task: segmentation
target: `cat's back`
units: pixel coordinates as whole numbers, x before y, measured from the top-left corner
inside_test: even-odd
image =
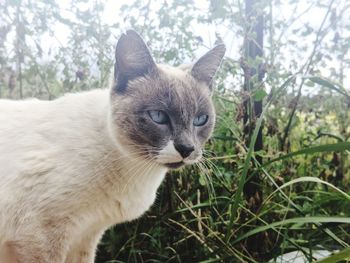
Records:
[[[37,164],[39,170],[50,169],[45,165],[49,165],[50,159],[60,158],[65,147],[70,146],[78,145],[79,141],[83,141],[84,133],[87,130],[85,126],[91,127],[91,123],[97,123],[103,114],[107,95],[105,90],[96,90],[92,91],[65,95],[53,101],[47,101],[35,99],[21,100],[0,100],[0,182],[10,177],[14,179],[19,172],[27,170],[25,166],[37,167],[34,165]]]
[[[0,99],[0,133],[13,125],[17,123],[23,126],[30,123],[41,122],[49,123],[51,122],[55,122],[62,117],[66,118],[72,116],[83,113],[82,108],[86,113],[95,108],[91,109],[91,105],[99,106],[103,100],[104,105],[105,103],[107,90],[99,90],[93,90],[85,92],[75,93],[70,93],[51,101],[33,98],[22,100]],[[90,108],[85,106],[90,105]]]
[[[39,126],[47,122],[47,115],[54,102],[48,101],[42,101],[37,99],[19,100],[14,100],[0,99],[0,164],[2,168],[0,171],[0,177],[2,177],[9,172],[9,167],[16,164],[16,160],[20,159],[24,151],[28,150],[29,143],[36,141],[35,137],[35,133]]]
[[[15,100],[1,99],[0,102],[0,140],[5,140],[5,139],[15,135],[17,133],[23,132],[24,127],[31,123],[33,124],[44,117],[49,109],[51,108],[53,103],[50,101],[44,101],[36,99],[20,100]],[[26,127],[29,133],[30,127]]]
[[[57,131],[64,131],[65,126],[58,126],[64,124],[68,126],[74,125],[71,121],[79,122],[83,123],[88,118],[94,118],[96,114],[100,113],[103,107],[107,104],[106,99],[108,97],[105,90],[91,90],[93,91],[67,94],[57,99],[51,101],[35,99],[35,98],[23,100],[16,100],[0,99],[0,134],[4,135],[0,137],[0,140],[5,140],[17,134],[29,135],[33,132],[40,132],[49,129],[51,134]]]

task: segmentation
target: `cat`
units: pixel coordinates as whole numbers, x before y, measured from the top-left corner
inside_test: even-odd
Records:
[[[154,202],[158,188],[169,169],[175,169],[200,161],[203,146],[212,133],[215,121],[215,114],[212,101],[213,78],[225,53],[224,44],[216,46],[191,66],[173,67],[156,64],[145,42],[134,30],[127,30],[119,39],[116,47],[113,83],[109,89],[100,89],[66,95],[53,101],[42,101],[35,99],[20,101],[1,100],[0,107],[0,262],[5,263],[65,263],[90,263],[94,261],[96,247],[104,231],[114,224],[133,220],[141,216]]]

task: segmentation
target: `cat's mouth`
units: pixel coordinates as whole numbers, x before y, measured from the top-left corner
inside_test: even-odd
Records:
[[[179,162],[169,163],[164,164],[166,165],[165,166],[171,169],[177,169],[183,166],[184,165],[186,164],[182,161]]]

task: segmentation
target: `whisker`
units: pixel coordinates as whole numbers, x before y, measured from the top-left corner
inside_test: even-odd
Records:
[[[149,161],[144,163],[138,167],[138,169],[134,171],[133,175],[131,175],[124,186],[124,187],[121,192],[122,193],[124,193],[127,188],[136,176],[139,175],[139,171],[145,170],[144,173],[145,174],[147,174],[151,169],[154,165],[152,162],[154,160],[149,160]],[[128,174],[130,174],[130,172],[125,173]]]
[[[210,196],[215,198],[216,194],[215,193],[215,189],[212,182],[209,170],[205,163],[203,161],[204,159],[198,163],[198,166],[200,170],[201,170],[205,177],[205,181],[208,186],[208,191]],[[212,199],[211,197],[210,201]]]

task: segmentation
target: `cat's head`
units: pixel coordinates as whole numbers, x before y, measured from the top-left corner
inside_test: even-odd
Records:
[[[202,157],[202,147],[212,133],[215,122],[215,114],[211,96],[212,92],[212,80],[220,64],[225,52],[225,46],[220,44],[200,58],[197,62],[190,66],[185,66],[177,68],[156,64],[142,38],[135,32],[130,30],[121,36],[116,47],[114,81],[111,93],[111,103],[110,122],[112,134],[118,147],[130,155],[130,158],[138,157],[171,168],[178,168],[186,164],[196,163]]]

